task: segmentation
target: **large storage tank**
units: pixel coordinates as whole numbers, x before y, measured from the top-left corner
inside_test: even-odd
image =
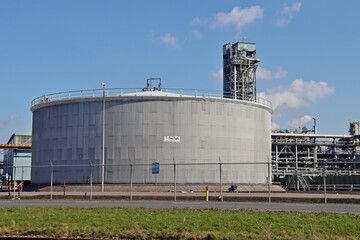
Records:
[[[195,94],[191,96],[160,91],[146,91],[129,94],[113,93],[108,89],[104,98],[100,90],[92,92],[72,92],[68,94],[54,94],[35,99],[32,104],[33,119],[32,160],[32,184],[47,184],[52,178],[54,183],[66,182],[73,183],[87,183],[90,175],[94,183],[100,183],[102,172],[102,126],[103,109],[105,109],[105,159],[105,168],[104,173],[105,183],[129,183],[130,163],[133,164],[132,179],[133,183],[172,183],[174,174],[174,161],[176,165],[176,183],[219,183],[219,162],[222,162],[222,182],[227,183],[245,183],[266,184],[269,166],[265,163],[269,160],[271,152],[271,104],[266,101],[252,102]],[[159,174],[152,174],[151,165],[154,161],[160,164]]]

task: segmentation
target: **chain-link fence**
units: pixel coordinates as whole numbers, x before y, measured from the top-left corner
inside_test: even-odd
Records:
[[[27,183],[29,189],[40,186],[47,189],[50,193],[50,200],[55,192],[65,191],[68,186],[77,186],[77,188],[89,193],[89,198],[92,199],[94,193],[110,192],[114,191],[119,192],[127,192],[131,201],[135,192],[172,192],[174,201],[176,201],[178,193],[184,191],[189,192],[204,191],[204,186],[211,186],[210,190],[218,194],[219,200],[223,200],[223,192],[234,192],[241,191],[241,187],[248,186],[261,186],[262,191],[267,191],[269,202],[271,202],[271,189],[272,181],[271,166],[269,161],[255,162],[224,162],[220,158],[215,161],[203,160],[199,160],[192,162],[186,162],[174,159],[172,162],[164,163],[156,162],[146,163],[135,163],[117,164],[113,163],[101,164],[94,164],[90,162],[85,164],[55,164],[51,161],[47,164],[27,166],[4,166],[2,177],[0,184],[3,191],[7,190],[13,192],[15,198],[15,193],[24,190],[23,185]],[[75,187],[72,191],[76,191]]]

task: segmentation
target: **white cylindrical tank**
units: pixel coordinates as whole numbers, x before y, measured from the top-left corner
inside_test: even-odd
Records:
[[[87,183],[91,177],[94,183],[101,183],[102,119],[102,101],[105,100],[105,183],[129,183],[130,175],[130,162],[133,166],[132,179],[133,183],[172,183],[174,179],[174,162],[176,166],[176,183],[219,183],[221,161],[221,174],[223,183],[244,183],[263,184],[267,182],[268,168],[267,163],[271,156],[271,104],[218,98],[189,96],[150,91],[140,93],[115,96],[75,97],[68,99],[48,99],[34,103],[31,109],[33,113],[32,162],[32,184],[48,184],[51,179],[51,171],[54,183]],[[159,163],[159,174],[153,174],[152,163]]]

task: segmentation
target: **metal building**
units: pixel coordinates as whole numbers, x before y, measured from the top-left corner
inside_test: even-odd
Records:
[[[18,181],[29,182],[31,179],[31,149],[32,135],[25,135],[13,134],[8,141],[7,144],[0,144],[0,148],[4,149],[3,159],[4,163],[3,170],[3,175],[8,177],[11,181]]]
[[[54,182],[85,183],[91,178],[94,183],[100,183],[103,175],[105,183],[129,183],[130,164],[136,165],[132,172],[133,183],[172,183],[174,174],[173,166],[176,162],[177,183],[219,183],[219,172],[218,163],[222,162],[222,178],[224,183],[251,183],[266,184],[268,175],[268,164],[259,164],[269,161],[271,154],[271,103],[265,100],[257,99],[253,102],[223,98],[221,93],[162,89],[160,85],[154,88],[148,86],[143,89],[107,89],[103,89],[52,94],[35,99],[32,103],[31,109],[33,113],[32,172],[32,183],[37,184],[49,183],[51,178]],[[152,175],[151,168],[152,163],[158,163],[160,167],[158,175]],[[104,166],[102,162],[102,145],[104,149]]]
[[[247,42],[236,42],[234,43],[228,43],[223,46],[223,87],[224,97],[229,98],[245,100],[252,101],[256,101],[256,75],[257,63],[261,62],[256,57],[256,44]]]

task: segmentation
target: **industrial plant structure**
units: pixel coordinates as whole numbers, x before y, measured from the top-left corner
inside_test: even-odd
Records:
[[[360,189],[360,137],[359,133],[360,125],[358,121],[350,123],[349,135],[319,134],[315,132],[315,123],[313,130],[300,133],[294,133],[282,132],[272,133],[272,164],[273,174],[275,181],[279,181],[288,188],[300,190],[321,189],[324,184],[324,180],[327,181],[327,185],[335,189]]]
[[[223,46],[223,87],[224,97],[242,100],[256,101],[256,74],[257,64],[261,61],[256,58],[256,44],[247,42],[236,42],[234,43],[228,43]]]

